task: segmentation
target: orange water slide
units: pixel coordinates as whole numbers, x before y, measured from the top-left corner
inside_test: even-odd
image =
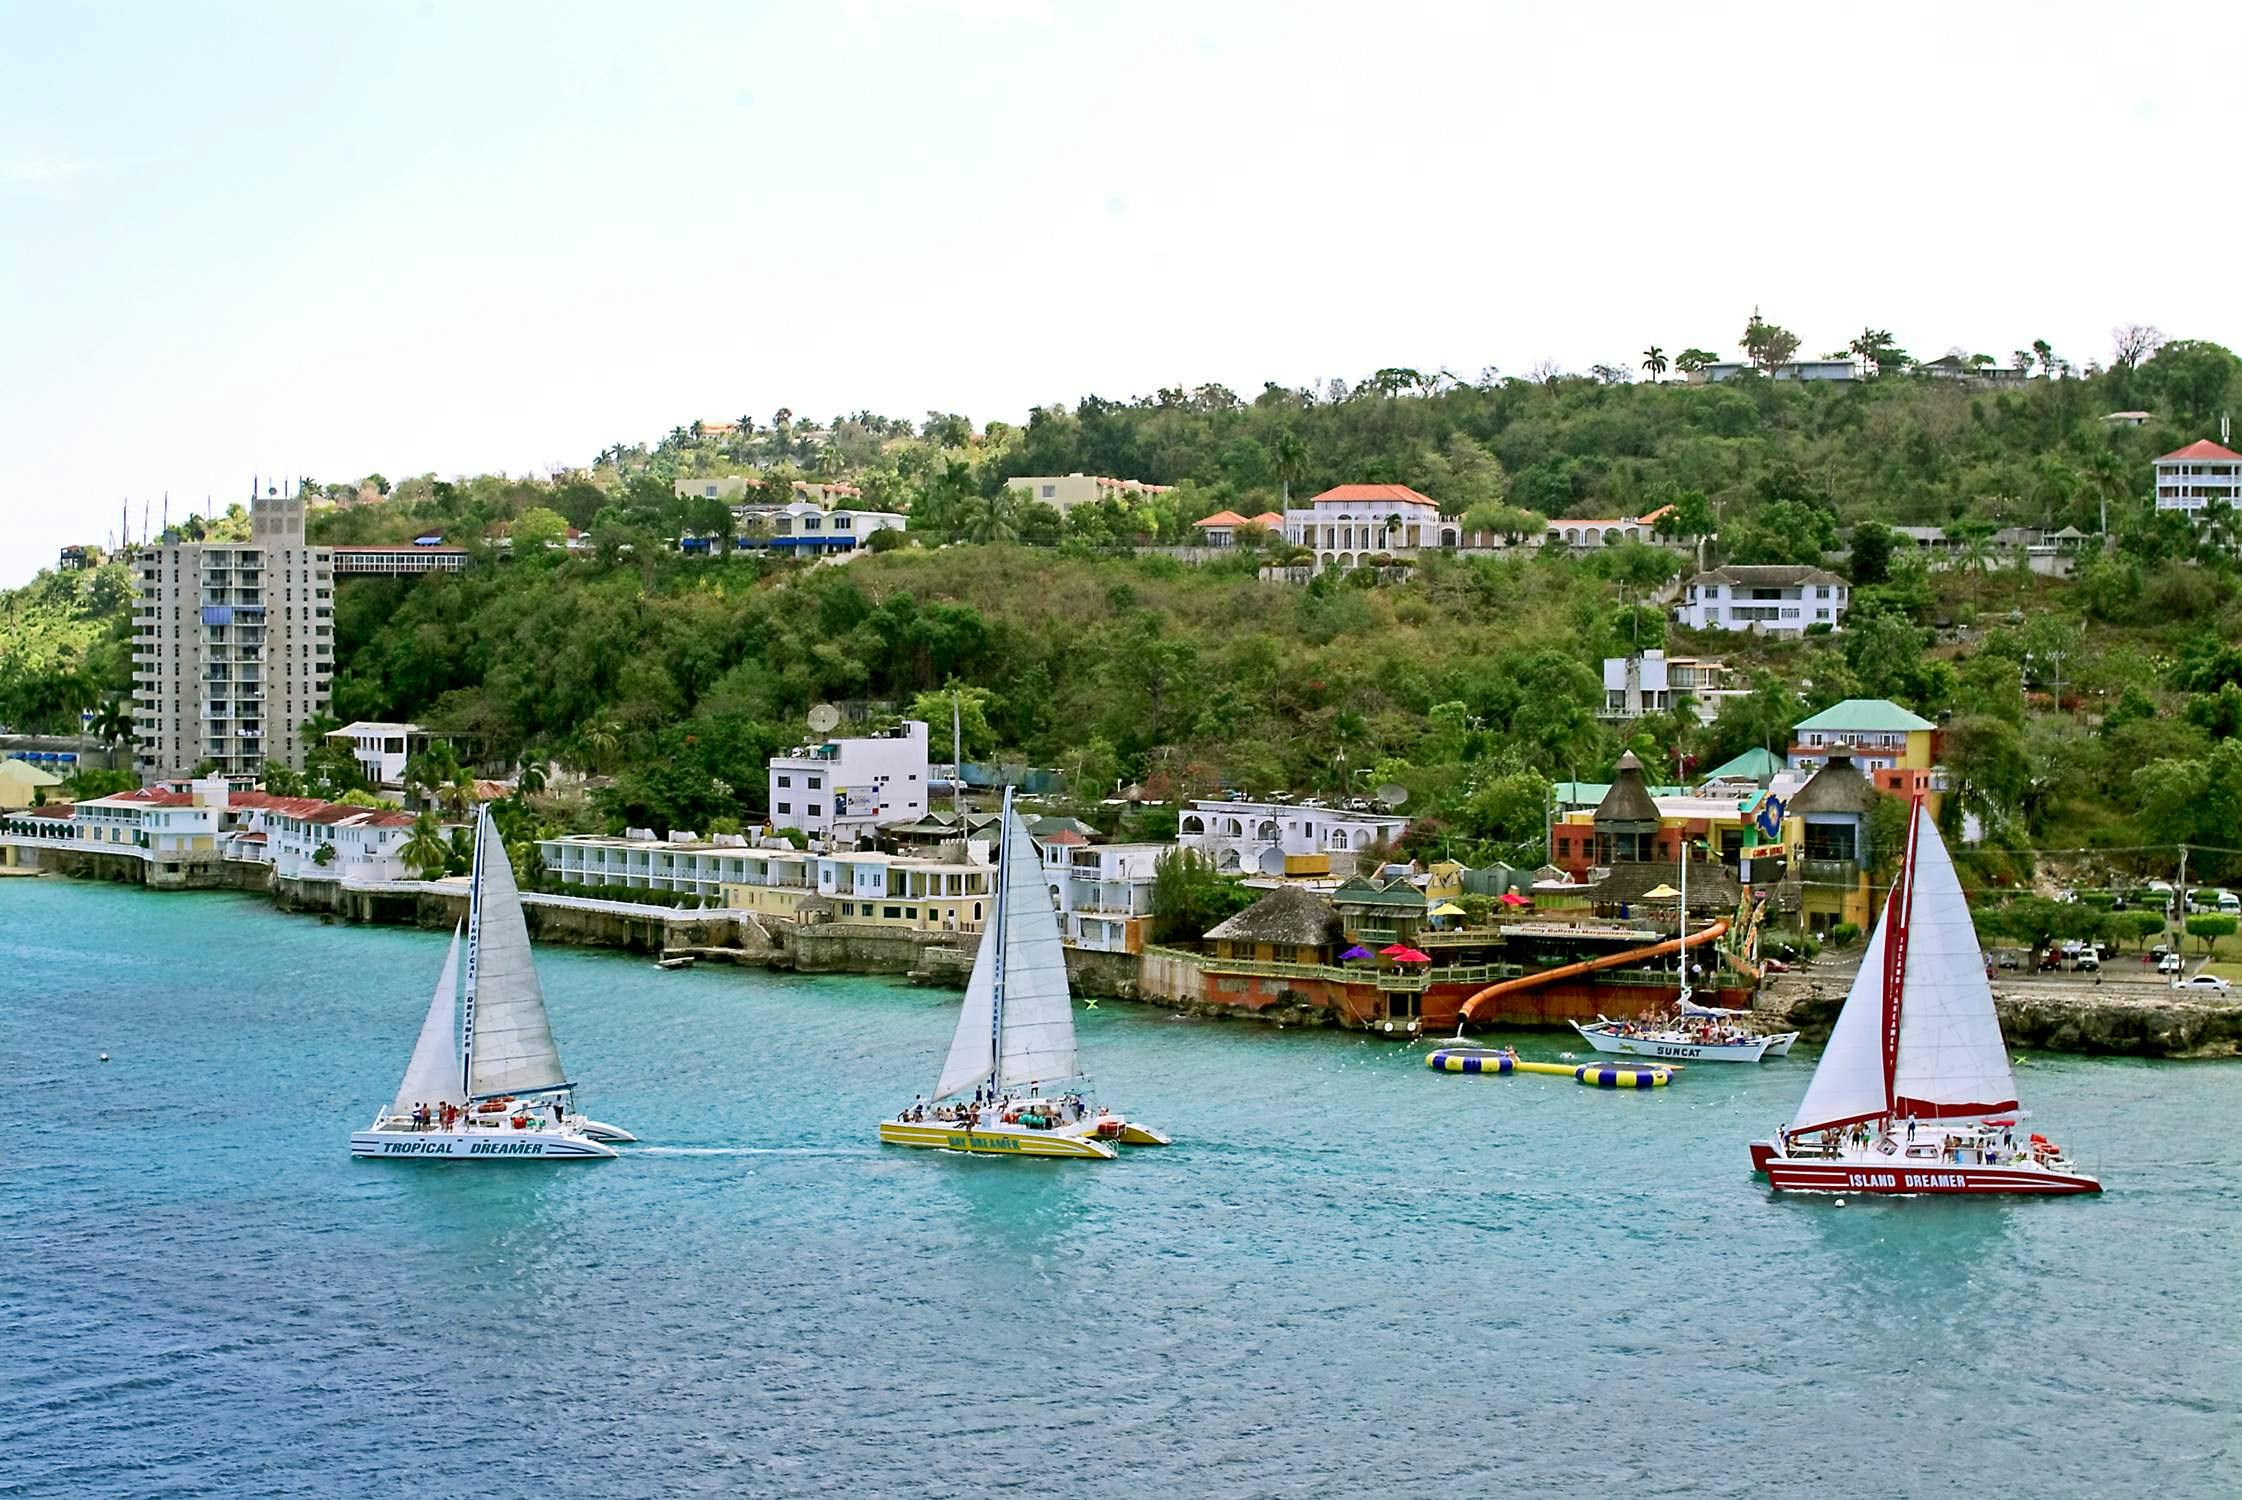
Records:
[[[1460,1010],[1460,1018],[1476,1020],[1479,1006],[1493,998],[1569,977],[1677,953],[1685,941],[1678,938],[1643,947],[1625,950],[1496,983],[1480,990],[1463,1001]],[[1693,947],[1718,939],[1729,929],[1728,919],[1721,919],[1700,930],[1688,934],[1686,945]]]

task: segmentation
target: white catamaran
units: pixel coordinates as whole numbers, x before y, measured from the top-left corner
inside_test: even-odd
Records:
[[[579,1117],[568,1108],[572,1093],[550,1031],[513,871],[487,807],[479,812],[465,945],[465,985],[456,1001],[463,941],[457,929],[396,1099],[379,1111],[372,1125],[350,1137],[353,1155],[386,1159],[600,1160],[618,1155],[608,1141],[635,1139],[626,1132]]]
[[[882,1143],[980,1154],[1106,1159],[1118,1155],[1115,1144],[1166,1145],[1168,1137],[1096,1107],[1087,1097],[1087,1080],[1080,1071],[1061,937],[1035,845],[1017,816],[1007,788],[1000,827],[999,890],[993,921],[982,935],[960,1017],[932,1102],[916,1104],[878,1126]]]
[[[2018,1139],[2017,1094],[1975,930],[1954,866],[1932,820],[1917,799],[1911,813],[1905,860],[1793,1123],[1772,1139],[1751,1144],[1752,1165],[1781,1190],[1854,1194],[2073,1194],[2101,1192],[2099,1180],[2081,1173],[2061,1148],[2035,1132]]]

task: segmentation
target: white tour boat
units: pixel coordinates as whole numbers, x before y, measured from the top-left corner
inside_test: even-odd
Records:
[[[1950,856],[1919,798],[1912,807],[1905,859],[1795,1120],[1773,1140],[1752,1143],[1752,1164],[1779,1190],[1855,1194],[2068,1194],[2101,1192],[2100,1181],[2081,1172],[2061,1148],[2036,1133],[2017,1140],[2017,1094],[1974,926]]]
[[[1799,1033],[1757,1034],[1744,1031],[1732,1021],[1708,1021],[1686,1009],[1679,1018],[1651,1017],[1636,1021],[1614,1021],[1600,1015],[1595,1023],[1570,1022],[1581,1037],[1599,1052],[1642,1057],[1670,1063],[1719,1062],[1754,1062],[1787,1054]]]
[[[1680,863],[1680,988],[1677,1015],[1670,1017],[1650,1016],[1634,1021],[1614,1021],[1600,1015],[1594,1024],[1570,1023],[1597,1052],[1650,1058],[1669,1063],[1719,1062],[1752,1062],[1786,1055],[1800,1035],[1795,1031],[1769,1034],[1752,1032],[1743,1024],[1746,1012],[1693,1004],[1687,947],[1687,905],[1688,863],[1686,838]]]
[[[627,1132],[581,1119],[566,1108],[572,1091],[552,1038],[511,865],[486,807],[479,812],[465,945],[465,984],[456,1001],[463,943],[457,929],[398,1094],[350,1143],[355,1156],[387,1159],[584,1160],[616,1157],[610,1139],[633,1139]]]
[[[1013,809],[1008,787],[1000,825],[999,888],[993,920],[981,937],[957,1027],[931,1102],[918,1103],[879,1124],[879,1139],[886,1144],[978,1154],[1112,1160],[1118,1145],[1169,1145],[1167,1136],[1098,1107],[1088,1099],[1086,1076],[1080,1071],[1062,941],[1036,847]]]

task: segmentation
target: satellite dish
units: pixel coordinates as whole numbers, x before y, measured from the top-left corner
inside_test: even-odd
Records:
[[[1409,793],[1406,787],[1398,783],[1389,782],[1379,786],[1374,793],[1376,800],[1389,809],[1398,807],[1407,801]]]
[[[839,723],[840,715],[839,710],[829,703],[818,703],[809,710],[808,723],[813,732],[824,734],[829,732]]]

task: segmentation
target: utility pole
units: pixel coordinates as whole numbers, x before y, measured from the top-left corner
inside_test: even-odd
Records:
[[[2187,902],[2186,868],[2188,851],[2187,844],[2179,844],[2178,887],[2173,898],[2176,923],[2179,929],[2174,937],[2174,951],[2184,953],[2185,917]],[[2184,964],[2184,956],[2181,965],[2172,970],[2169,979],[2169,987],[2176,991]]]

